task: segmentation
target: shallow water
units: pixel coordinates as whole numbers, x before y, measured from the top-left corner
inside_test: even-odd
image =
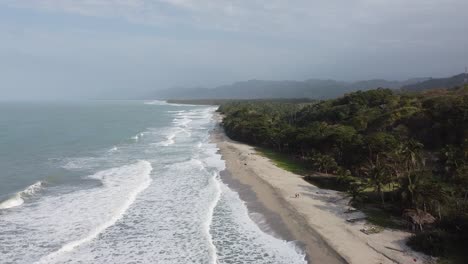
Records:
[[[2,204],[0,211],[0,263],[305,263],[304,256],[294,244],[264,233],[251,219],[245,205],[238,195],[219,179],[219,174],[225,167],[215,145],[209,142],[209,131],[215,126],[212,117],[214,107],[171,105],[160,102],[89,102],[58,105],[54,107],[45,105],[25,106],[26,110],[15,104],[3,105],[0,125],[11,131],[18,130],[20,135],[3,133],[0,138],[3,154],[0,159],[7,169],[0,176]],[[22,155],[28,164],[21,168],[9,163]],[[30,144],[14,141],[24,139]],[[16,150],[20,146],[31,150]]]

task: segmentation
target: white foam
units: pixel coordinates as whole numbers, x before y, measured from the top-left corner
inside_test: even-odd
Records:
[[[219,174],[215,172],[210,180],[210,184],[215,186],[214,187],[215,193],[214,198],[210,205],[209,205],[206,224],[205,227],[205,231],[211,247],[210,254],[211,252],[211,263],[218,263],[217,258],[216,247],[213,242],[213,238],[210,232],[212,223],[213,221],[213,216],[215,208],[219,201],[221,196],[221,189],[220,182],[217,178]]]
[[[6,209],[16,207],[21,205],[25,202],[24,201],[19,193],[16,193],[11,197],[4,201],[0,203],[0,209]]]
[[[104,222],[95,227],[93,230],[80,239],[69,242],[62,246],[60,249],[45,256],[35,263],[39,264],[42,263],[49,263],[55,260],[60,255],[73,250],[77,247],[92,240],[109,227],[115,224],[118,220],[122,218],[124,214],[135,200],[138,194],[147,188],[151,181],[150,174],[152,167],[150,163],[146,161],[141,161],[134,165],[138,167],[140,171],[138,173],[143,176],[141,180],[132,191],[128,193],[126,200],[114,211],[112,216]],[[118,182],[123,183],[124,179],[116,179],[115,174],[120,174],[122,169],[125,170],[132,167],[130,166],[104,171],[91,176],[90,178],[103,180],[104,187],[112,187],[119,186]]]
[[[159,142],[150,144],[153,146],[162,146],[166,147],[175,143],[174,137],[175,139],[175,134],[172,134],[168,136],[167,135],[166,140]]]
[[[56,190],[45,193],[40,200],[29,201],[19,210],[10,210],[0,218],[0,241],[7,241],[0,246],[1,259],[13,263],[158,263],[165,264],[198,263],[222,264],[227,263],[284,263],[291,264],[304,263],[302,252],[296,251],[293,244],[263,233],[250,218],[247,209],[237,194],[222,183],[218,173],[226,167],[215,144],[209,143],[208,132],[215,126],[211,116],[215,108],[195,108],[173,114],[177,121],[164,128],[149,129],[145,136],[144,144],[128,142],[117,146],[119,150],[111,155],[105,150],[97,157],[73,158],[65,161],[76,167],[92,169],[93,173],[86,182],[85,189],[80,186],[59,186]],[[161,145],[165,142],[173,147],[154,149],[155,145]],[[122,166],[135,159],[146,160]]]
[[[160,142],[155,143],[151,143],[151,145],[156,146],[162,146],[166,147],[172,145],[176,142],[175,139],[177,137],[182,133],[189,137],[191,136],[191,134],[187,129],[178,127],[176,127],[168,131],[169,135],[167,135],[165,140]]]
[[[108,152],[112,152],[110,153],[115,152],[118,150],[118,147],[116,146],[112,147]]]
[[[169,105],[166,101],[160,100],[153,100],[155,101],[150,101],[144,102],[144,104],[149,105]]]
[[[143,104],[150,105],[159,105],[176,106],[189,106],[193,107],[194,106],[199,106],[197,105],[184,104],[168,103],[167,101],[159,100],[156,100],[152,101],[148,101]]]
[[[134,136],[130,138],[134,140],[137,142],[145,135],[145,134],[146,133],[142,132],[137,134]]]
[[[22,205],[24,202],[24,198],[33,195],[42,188],[43,185],[41,181],[39,181],[29,186],[23,190],[14,194],[13,196],[6,200],[0,203],[0,209],[6,209],[16,207]]]
[[[214,174],[208,172],[205,168],[203,160],[194,157],[160,167],[155,167],[156,172],[153,182],[128,211],[122,221],[107,230],[102,236],[51,262],[54,263],[159,263],[168,264],[191,263],[213,263],[216,258],[215,249],[210,241],[209,229],[211,213],[209,209],[215,207],[217,199],[216,182],[213,178]],[[171,158],[166,161],[174,160]]]
[[[177,118],[173,120],[173,123],[179,126],[180,127],[186,127],[184,128],[188,127],[189,123],[191,123],[193,120],[189,118],[187,117],[189,116],[184,116],[181,118]]]
[[[223,252],[218,254],[218,259],[219,263],[256,263],[260,264],[264,263],[299,264],[303,264],[307,263],[304,252],[293,242],[286,241],[275,237],[262,231],[259,227],[250,217],[245,203],[240,199],[238,194],[223,183],[221,185],[222,195],[219,202],[219,206],[223,209],[215,211],[215,216],[212,231],[217,234],[213,243],[219,247],[223,247]],[[225,248],[225,244],[231,245]]]
[[[103,161],[104,161],[104,157],[78,157],[74,158],[67,158],[63,159],[63,164],[61,167],[67,170],[77,171],[91,169],[98,168]]]
[[[43,187],[43,182],[39,181],[35,183],[26,188],[25,190],[20,193],[23,195],[32,195],[36,193],[38,191]]]
[[[162,146],[168,146],[174,144],[175,142],[174,137],[175,139],[176,133],[173,133],[167,136],[165,141],[158,143],[157,144],[157,145]]]

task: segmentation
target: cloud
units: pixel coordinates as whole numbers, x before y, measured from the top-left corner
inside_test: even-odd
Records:
[[[211,86],[247,79],[288,79],[329,78],[341,79],[396,78],[449,75],[463,68],[467,60],[468,33],[468,0],[292,0],[42,0],[1,0],[0,11],[11,12],[8,16],[0,17],[0,33],[3,37],[0,43],[0,69],[4,72],[12,72],[2,79],[3,87],[22,84],[25,88],[47,79],[51,87],[75,86],[76,91],[87,85],[89,90],[105,87],[140,87],[151,90],[156,83],[161,89],[175,85],[193,86]],[[37,78],[27,84],[28,78],[22,78],[29,73]],[[55,83],[57,73],[61,73],[63,83]]]
[[[25,7],[60,12],[73,13],[88,16],[117,17],[123,18],[133,23],[139,23],[153,25],[161,25],[182,24],[199,28],[231,31],[272,33],[277,32],[285,33],[289,32],[296,33],[306,30],[356,30],[356,27],[365,27],[380,26],[389,23],[395,23],[400,26],[403,21],[409,28],[435,25],[435,21],[439,25],[450,24],[450,21],[439,21],[448,16],[460,17],[465,15],[459,11],[468,9],[468,1],[462,0],[414,0],[410,1],[400,0],[387,1],[383,0],[332,0],[324,1],[302,0],[289,1],[281,0],[240,0],[236,1],[224,0],[79,0],[6,0],[8,4],[19,7]]]
[[[360,42],[359,39],[381,45],[383,39],[403,43],[414,43],[428,35],[453,35],[455,31],[468,30],[468,19],[465,13],[468,8],[468,0],[392,0],[329,0],[325,1],[303,0],[288,1],[284,0],[112,0],[6,0],[6,4],[17,7],[76,14],[90,16],[122,19],[131,23],[158,26],[177,29],[181,26],[197,30],[246,33],[264,36],[288,37],[296,39],[309,39],[320,42]]]
[[[165,28],[180,35],[184,34],[181,29],[199,31],[212,31],[241,34],[254,37],[272,37],[277,41],[288,41],[302,44],[292,44],[322,48],[327,47],[325,51],[350,50],[366,47],[373,49],[403,47],[409,49],[442,47],[450,41],[468,44],[468,35],[462,33],[468,31],[468,17],[465,13],[468,8],[468,1],[464,0],[344,0],[329,0],[325,1],[307,0],[286,1],[282,0],[102,0],[4,0],[4,4],[20,8],[27,8],[49,12],[79,14],[77,15],[119,19],[134,24],[140,24]]]

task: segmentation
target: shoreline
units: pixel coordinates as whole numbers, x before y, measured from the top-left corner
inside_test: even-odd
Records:
[[[339,192],[319,188],[307,182],[300,176],[284,170],[276,166],[267,158],[257,154],[252,146],[230,140],[225,134],[220,124],[222,117],[216,113],[213,117],[217,123],[215,128],[211,133],[211,141],[217,144],[220,153],[226,164],[226,169],[221,175],[221,179],[240,194],[241,199],[245,201],[250,214],[258,213],[262,215],[265,222],[272,230],[263,230],[275,236],[288,241],[296,241],[306,255],[306,260],[310,263],[356,263],[360,264],[415,263],[428,263],[431,259],[423,254],[413,251],[405,245],[405,241],[411,234],[403,231],[386,229],[376,234],[365,235],[361,230],[373,227],[364,221],[349,223],[345,219],[363,218],[364,214],[360,212],[344,213],[349,208],[348,199]],[[294,198],[294,193],[300,193],[300,198]]]
[[[348,263],[323,241],[317,233],[306,225],[302,225],[304,220],[299,218],[293,219],[295,212],[288,210],[281,199],[269,185],[260,182],[254,183],[258,180],[253,178],[253,181],[242,181],[230,174],[229,170],[226,170],[221,173],[221,180],[232,189],[238,193],[240,198],[245,204],[249,212],[249,216],[262,231],[279,239],[294,243],[305,256],[306,263],[315,263],[339,264]],[[295,227],[291,228],[290,225],[296,225],[301,224],[300,228]],[[281,212],[278,208],[282,208]]]

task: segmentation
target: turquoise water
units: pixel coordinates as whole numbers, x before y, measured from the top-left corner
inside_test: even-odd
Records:
[[[131,142],[133,137],[150,126],[156,128],[169,125],[172,119],[164,110],[171,106],[158,106],[158,113],[154,114],[154,108],[149,107],[141,102],[127,101],[117,101],[113,102],[101,101],[91,101],[89,102],[42,102],[0,103],[0,200],[4,199],[10,195],[25,188],[38,181],[48,179],[49,183],[73,181],[80,174],[62,168],[64,160],[75,157],[92,156],[98,156],[100,151],[117,145]]]
[[[219,174],[225,166],[216,146],[209,139],[209,133],[215,125],[212,117],[215,107],[172,105],[161,102],[121,101],[101,101],[97,102],[36,103],[0,103],[0,263],[161,263],[165,264],[196,263],[305,263],[304,254],[292,243],[265,233],[254,223],[238,194],[221,181]]]

